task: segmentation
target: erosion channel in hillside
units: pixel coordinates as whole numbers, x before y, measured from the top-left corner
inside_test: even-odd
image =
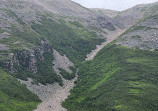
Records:
[[[60,74],[60,70],[59,72],[58,68],[62,68],[69,72],[71,72],[71,70],[69,70],[69,66],[73,66],[73,64],[66,56],[66,55],[63,56],[59,54],[55,49],[53,54],[55,58],[55,61],[53,61],[54,66],[53,67],[56,72],[61,76],[63,82],[63,86],[61,86],[57,83],[51,84],[43,85],[39,83],[38,85],[34,84],[32,84],[33,82],[33,80],[29,78],[28,77],[28,81],[24,81],[20,80],[21,82],[22,83],[27,85],[27,88],[37,95],[39,96],[39,97],[42,101],[34,111],[67,111],[66,109],[62,107],[61,103],[70,95],[70,91],[75,85],[75,83],[74,83],[77,79],[77,75],[78,69],[76,72],[76,76],[74,79],[70,80],[65,80]],[[86,62],[88,60],[92,60],[101,49],[109,43],[116,39],[118,36],[124,32],[124,30],[119,30],[119,29],[114,32],[107,35],[107,41],[101,44],[102,45],[97,45],[95,50],[91,50],[93,51],[89,54],[87,54]]]
[[[87,61],[92,60],[101,49],[109,43],[116,39],[116,38],[124,32],[125,32],[125,29],[117,29],[117,30],[108,34],[106,38],[108,39],[100,45],[97,45],[95,50],[92,50],[90,54],[87,54],[87,58],[85,60]]]

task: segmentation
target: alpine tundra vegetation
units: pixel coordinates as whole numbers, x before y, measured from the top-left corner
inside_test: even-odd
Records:
[[[158,109],[158,2],[138,5],[123,11],[118,11],[94,8],[86,8],[70,0],[0,0],[0,111],[157,111]]]

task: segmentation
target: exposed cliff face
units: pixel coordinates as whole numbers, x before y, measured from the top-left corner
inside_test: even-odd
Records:
[[[29,71],[33,73],[36,73],[37,72],[37,68],[36,64],[37,60],[35,59],[39,59],[41,62],[43,59],[43,54],[44,52],[48,52],[51,51],[51,46],[47,43],[46,39],[45,41],[41,41],[41,45],[39,49],[29,50],[14,51],[13,53],[9,53],[8,56],[10,60],[8,61],[4,61],[2,62],[2,66],[11,73],[13,73],[17,72],[21,70],[25,70]]]
[[[15,52],[9,53],[8,58],[9,56],[9,60],[5,60],[1,62],[1,66],[8,72],[13,76],[18,77],[16,78],[27,80],[28,76],[29,77],[33,79],[38,82],[41,82],[42,84],[49,83],[59,82],[60,85],[62,85],[61,77],[56,74],[53,70],[53,63],[52,63],[54,59],[53,58],[53,51],[52,47],[48,44],[47,40],[43,40],[45,41],[41,41],[41,44],[39,49],[29,50],[13,51]],[[50,76],[52,76],[51,80],[49,77]],[[48,76],[48,77],[45,78],[45,76]]]
[[[53,65],[54,70],[58,73],[59,73],[61,72],[57,69],[60,68],[61,68],[65,70],[70,73],[72,73],[72,70],[68,67],[73,66],[75,65],[65,56],[67,55],[63,55],[63,56],[58,53],[60,52],[57,52],[54,48],[53,52],[54,58],[55,58],[53,62],[54,66]]]
[[[35,64],[36,64],[35,54],[34,56],[30,51],[26,50],[24,51],[19,51],[15,53],[11,53],[9,54],[10,60],[8,61],[3,61],[2,66],[12,74],[18,72],[20,70],[25,70],[35,73],[37,72],[37,68]]]

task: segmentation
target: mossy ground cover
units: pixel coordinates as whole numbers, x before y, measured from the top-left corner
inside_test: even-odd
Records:
[[[135,49],[131,49],[123,46],[119,46],[110,44],[102,49],[92,61],[88,61],[84,63],[80,68],[78,75],[78,80],[76,81],[76,85],[72,91],[71,89],[71,94],[68,98],[62,105],[70,111],[157,111],[158,109],[158,55],[158,51],[151,51]]]
[[[23,85],[14,78],[10,76],[0,68],[0,111],[31,111],[36,108],[38,104],[40,101],[40,100],[36,95],[32,93]]]

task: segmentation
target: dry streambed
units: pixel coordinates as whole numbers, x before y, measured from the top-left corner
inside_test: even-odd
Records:
[[[93,51],[89,54],[87,54],[87,58],[85,60],[87,61],[92,60],[101,49],[109,43],[116,39],[118,36],[122,34],[125,30],[119,29],[118,29],[114,32],[110,33],[107,35],[106,36],[107,40],[100,45],[97,45],[95,50],[91,50]]]
[[[76,73],[76,77],[72,80],[66,80],[63,78],[62,78],[64,86],[63,84],[62,88],[58,83],[43,85],[39,83],[38,85],[34,84],[32,84],[32,79],[28,78],[28,81],[19,80],[21,81],[21,83],[26,84],[28,89],[34,93],[39,96],[39,97],[42,101],[34,111],[67,111],[66,109],[62,107],[61,103],[70,95],[70,90],[74,87],[75,83],[74,83],[77,79],[77,71]],[[66,70],[66,71],[71,73],[71,71],[69,68],[69,66],[73,66],[74,65],[66,56],[66,55],[63,56],[59,54],[55,49],[53,53],[55,59],[53,62],[54,66],[53,67],[56,72],[62,77],[60,74],[60,72],[58,69],[58,68],[62,68]],[[94,50],[89,54],[87,54],[87,56],[86,60],[92,60],[101,49],[106,45],[114,40],[121,34],[125,31],[123,30],[117,30],[116,32],[108,35],[107,37],[107,41],[103,43],[102,44],[97,46],[95,50]]]
[[[54,65],[53,68],[56,72],[58,74],[61,76],[63,82],[63,86],[62,87],[57,83],[44,85],[39,83],[38,85],[34,84],[33,83],[32,79],[28,78],[28,81],[26,81],[20,80],[21,83],[26,84],[27,88],[34,93],[39,96],[39,97],[42,101],[34,111],[66,111],[66,109],[62,107],[61,103],[67,98],[70,93],[70,91],[74,86],[75,85],[74,83],[77,79],[77,71],[76,73],[76,77],[72,80],[65,80],[60,74],[60,70],[59,72],[58,68],[62,68],[66,70],[66,71],[70,73],[72,72],[69,68],[69,66],[73,66],[74,64],[65,56],[67,55],[61,55],[55,50],[54,49],[53,53],[55,60],[53,62]]]
[[[28,78],[28,81],[24,81],[20,80],[21,82],[22,83],[27,85],[27,88],[37,95],[39,96],[39,97],[42,101],[43,102],[39,104],[36,110],[33,111],[67,111],[66,109],[62,107],[61,103],[65,100],[70,93],[70,91],[74,86],[75,85],[74,82],[75,81],[77,80],[77,76],[72,80],[71,81],[63,79],[63,83],[64,85],[62,87],[57,83],[44,85],[40,84],[38,85],[32,84],[32,79]]]

